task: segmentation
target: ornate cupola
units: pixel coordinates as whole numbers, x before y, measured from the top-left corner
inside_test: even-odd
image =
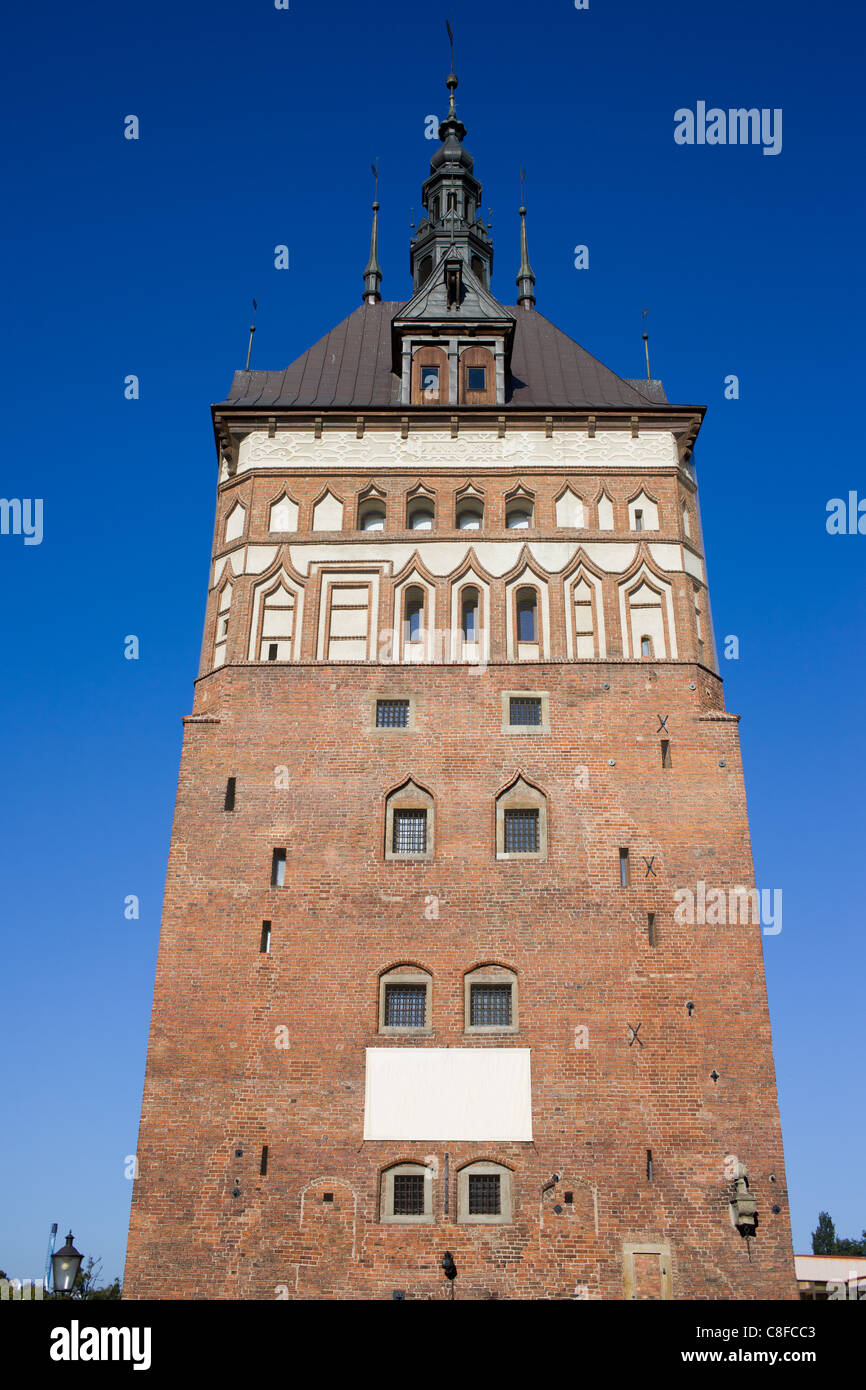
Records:
[[[466,130],[457,115],[454,94],[458,84],[457,76],[452,72],[448,74],[449,107],[446,119],[439,125],[439,137],[442,143],[430,161],[431,174],[422,187],[422,201],[426,215],[419,223],[410,247],[410,264],[414,292],[420,290],[444,257],[452,252],[466,265],[483,288],[489,289],[493,262],[493,250],[489,230],[480,217],[482,186],[473,174],[474,160],[462,143]]]
[[[392,319],[393,371],[400,377],[400,403],[434,407],[502,405],[506,400],[515,315],[496,300],[490,289],[493,253],[489,229],[480,218],[481,185],[473,173],[473,158],[461,143],[466,131],[456,112],[454,94],[458,79],[452,70],[447,79],[449,110],[439,129],[441,145],[430,161],[431,173],[423,186],[422,197],[427,216],[420,222],[411,243],[410,262],[413,278],[413,298]]]

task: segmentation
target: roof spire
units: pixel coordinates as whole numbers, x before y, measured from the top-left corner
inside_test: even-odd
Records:
[[[453,30],[450,21],[446,19],[446,29],[448,34],[450,46],[450,66],[446,84],[449,90],[449,107],[447,119],[456,119],[456,108],[454,94],[458,84],[458,80],[454,70],[454,58],[453,54],[454,46]]]
[[[369,259],[364,272],[364,292],[362,298],[363,303],[372,304],[379,302],[381,298],[380,289],[382,273],[378,260],[378,213],[380,205],[378,199],[378,172],[377,163],[370,166],[374,177],[374,200],[371,207],[373,213]]]
[[[518,289],[517,305],[529,311],[535,304],[534,284],[536,278],[529,263],[526,230],[526,209],[523,198],[525,174],[525,170],[521,170],[521,204],[519,211],[521,222],[520,242],[521,246],[521,259],[519,271],[516,282]]]

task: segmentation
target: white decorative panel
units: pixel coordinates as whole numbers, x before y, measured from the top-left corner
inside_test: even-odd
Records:
[[[532,1140],[530,1049],[526,1048],[413,1048],[390,1047],[366,1049],[364,1140],[505,1142]]]
[[[583,501],[569,489],[567,489],[556,502],[556,524],[560,527],[566,527],[581,528],[585,526],[585,511]]]
[[[285,532],[296,531],[298,519],[298,505],[286,496],[270,505],[269,531]]]
[[[600,498],[598,504],[598,527],[602,530],[613,530],[613,508],[611,500],[604,493]]]
[[[332,494],[328,491],[316,505],[313,512],[313,531],[335,531],[341,529],[343,520],[343,504]]]
[[[225,541],[230,542],[238,538],[243,534],[245,519],[245,508],[239,503],[232,508],[226,519],[225,528]]]
[[[658,505],[643,492],[642,492],[628,504],[629,530],[658,530]],[[641,512],[642,526],[639,528],[636,513]]]
[[[239,475],[251,468],[294,466],[310,470],[358,466],[369,473],[400,467],[415,471],[425,463],[464,471],[478,466],[528,469],[556,467],[634,469],[638,467],[677,467],[677,447],[670,431],[648,431],[633,439],[630,431],[603,431],[591,439],[585,430],[557,429],[549,439],[542,430],[511,429],[500,439],[495,424],[489,429],[461,429],[457,438],[451,438],[448,430],[415,430],[403,440],[399,427],[391,431],[374,431],[358,440],[353,429],[329,429],[318,442],[311,439],[309,429],[283,430],[272,440],[265,431],[252,431],[240,444],[237,470]]]

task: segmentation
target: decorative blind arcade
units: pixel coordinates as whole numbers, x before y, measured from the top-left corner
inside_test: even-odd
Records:
[[[356,584],[333,584],[329,593],[328,660],[367,660],[368,644],[370,589],[368,583]]]
[[[280,585],[265,597],[262,611],[260,645],[260,660],[291,660],[295,617],[295,594]]]

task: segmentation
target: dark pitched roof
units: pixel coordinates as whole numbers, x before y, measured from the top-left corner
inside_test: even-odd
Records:
[[[373,408],[398,404],[399,380],[392,370],[391,320],[405,307],[404,302],[384,301],[370,305],[363,304],[282,371],[236,371],[229,395],[220,405],[260,410],[268,408]],[[511,393],[505,408],[638,408],[667,403],[660,383],[624,379],[616,375],[538,312],[507,307],[515,322],[511,369]]]

